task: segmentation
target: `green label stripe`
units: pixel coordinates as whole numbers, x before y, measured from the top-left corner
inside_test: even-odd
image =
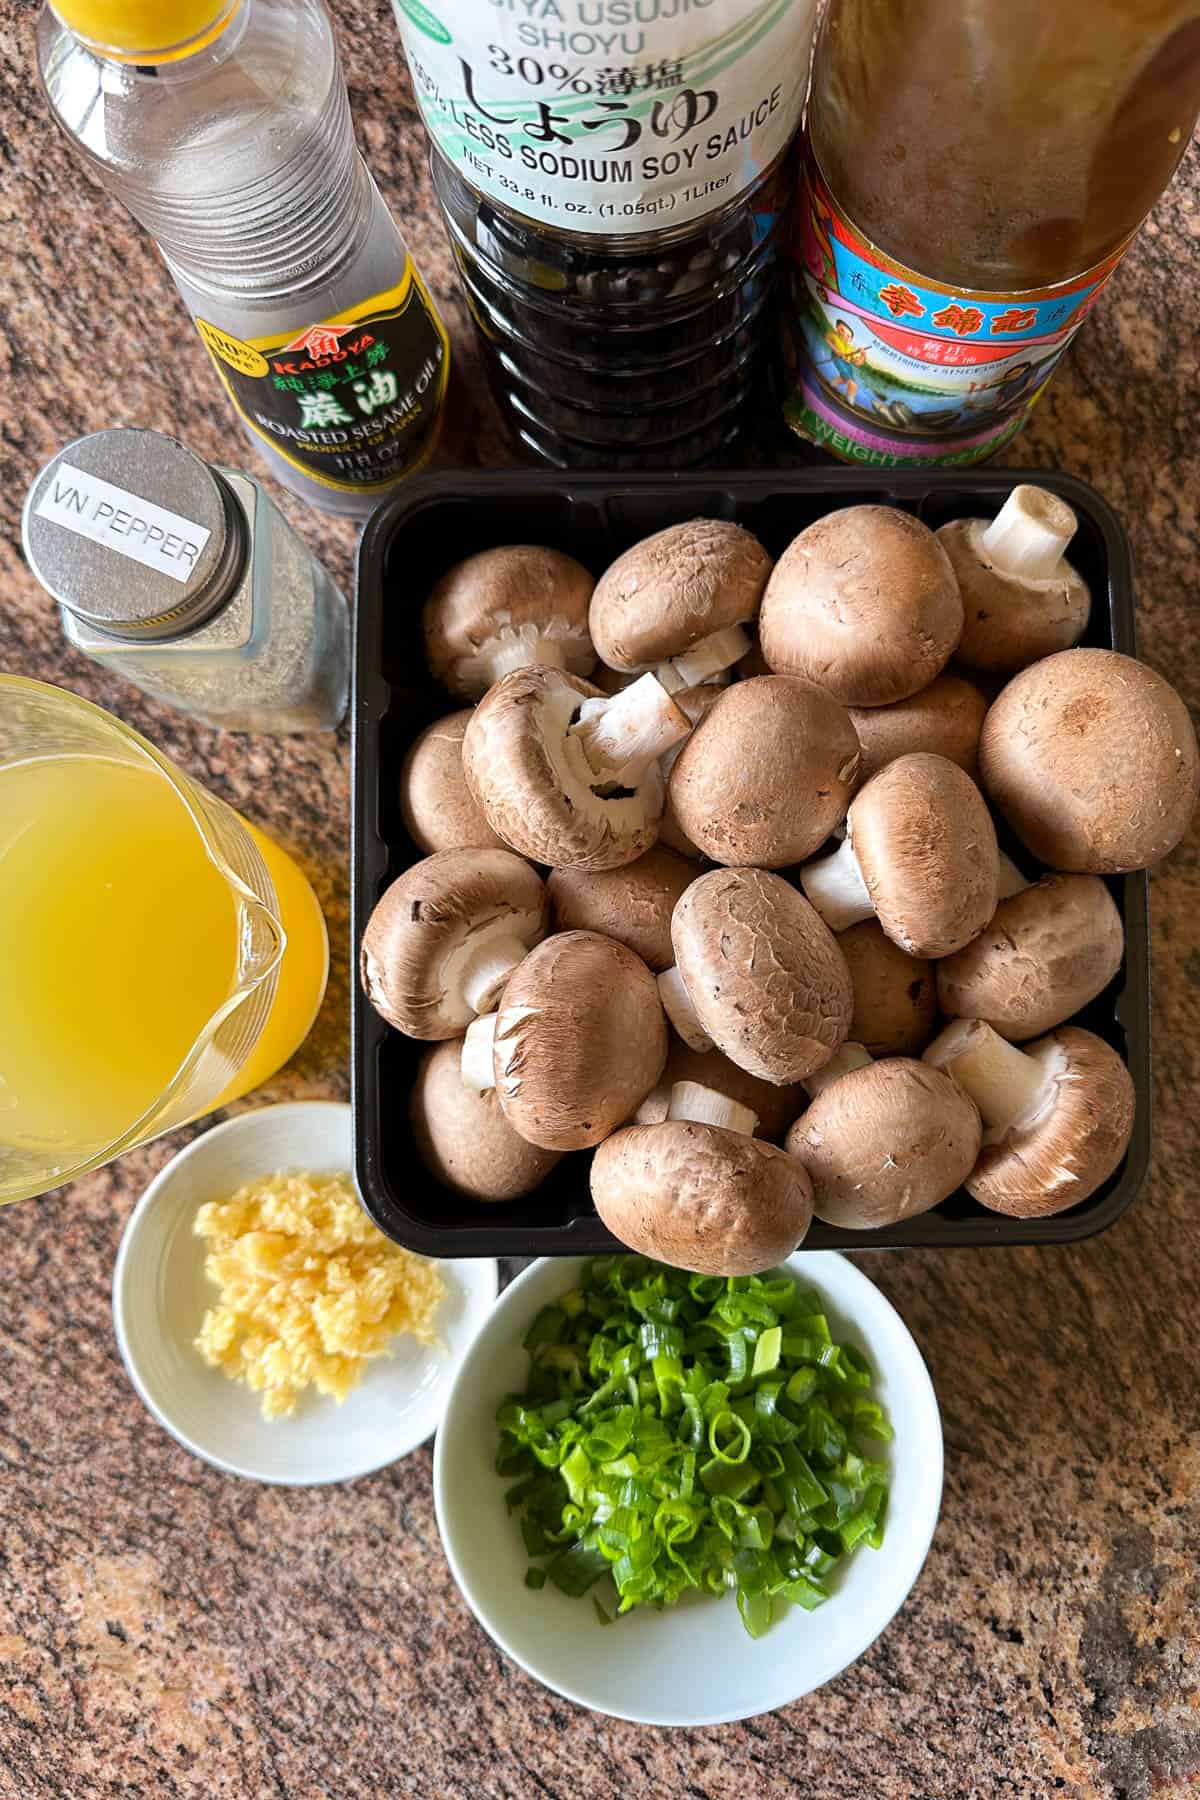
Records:
[[[432,40],[447,46],[453,42],[452,35],[432,11],[419,0],[394,0],[397,9],[402,13],[421,31]]]
[[[796,0],[765,0],[762,5],[721,36],[704,45],[684,61],[683,85],[712,78],[736,63],[796,5]],[[526,102],[508,95],[502,98],[488,93],[486,103],[512,114],[519,124],[539,119],[541,109],[536,101]],[[567,122],[596,107],[597,95],[569,97],[553,95],[549,101],[555,114]],[[650,92],[627,107],[618,118],[645,118],[664,95]],[[436,24],[419,0],[396,0],[396,4],[416,21],[415,8]],[[475,70],[480,82],[496,73],[487,64]],[[548,61],[572,60],[554,53]],[[446,35],[438,41],[451,42]]]
[[[766,4],[742,23],[737,34],[731,33],[713,43],[697,54],[697,66],[688,71],[689,80],[711,79],[743,56],[761,40],[795,4],[795,0],[766,0]],[[725,50],[728,42],[728,52],[720,55],[720,60],[707,61]],[[736,34],[737,42],[731,42]]]

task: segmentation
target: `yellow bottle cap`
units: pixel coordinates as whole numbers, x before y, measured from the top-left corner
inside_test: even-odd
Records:
[[[199,49],[220,35],[236,10],[240,0],[51,0],[52,9],[65,26],[94,49],[122,60],[175,60]]]

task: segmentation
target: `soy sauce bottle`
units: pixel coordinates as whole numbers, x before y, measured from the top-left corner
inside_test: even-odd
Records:
[[[972,464],[1014,438],[1139,225],[1172,178],[1200,109],[1200,0],[854,0],[828,0],[817,42],[793,245],[795,271],[786,325],[792,372],[785,414],[795,431],[847,460],[876,464]]]
[[[783,158],[798,126],[806,85],[816,0],[394,0],[415,90],[431,137],[434,183],[494,390],[517,437],[535,457],[561,467],[681,467],[720,456],[742,426],[765,344],[786,184]]]

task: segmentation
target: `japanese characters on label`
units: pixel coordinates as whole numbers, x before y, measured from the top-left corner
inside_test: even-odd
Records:
[[[203,318],[196,320],[198,330],[239,413],[255,433],[302,472],[331,487],[350,492],[382,487],[415,470],[434,447],[449,370],[449,346],[441,323],[411,265],[399,286],[358,306],[350,317],[315,323],[294,332],[246,343]]]
[[[847,460],[885,466],[928,463],[966,465],[988,456],[1018,433],[1074,333],[1101,292],[1120,254],[1062,286],[1014,295],[954,290],[896,264],[860,235],[833,199],[809,157],[796,218],[788,350],[792,361],[792,389],[784,413],[794,431]]]
[[[524,217],[570,232],[616,234],[676,227],[720,209],[742,194],[787,146],[798,124],[806,79],[815,0],[394,0],[400,31],[427,129],[443,153],[475,188]]]

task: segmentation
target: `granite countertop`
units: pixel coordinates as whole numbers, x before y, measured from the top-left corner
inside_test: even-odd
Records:
[[[1153,880],[1156,1125],[1152,1174],[1141,1201],[1109,1234],[1075,1248],[874,1255],[860,1259],[907,1319],[930,1366],[944,1413],[947,1457],[944,1511],[927,1566],[902,1613],[865,1658],[815,1697],[773,1716],[719,1729],[659,1733],[587,1715],[533,1684],[495,1649],[461,1601],[437,1543],[427,1448],[378,1476],[334,1489],[288,1492],[226,1479],[186,1455],[149,1418],[126,1382],[113,1341],[108,1284],[119,1235],[137,1195],[182,1141],[169,1137],[54,1196],[0,1213],[0,1789],[2,1800],[183,1796],[595,1800],[636,1796],[961,1799],[997,1795],[1135,1800],[1200,1792],[1200,1417],[1195,1340],[1200,1298],[1195,1099],[1200,1079],[1200,869],[1195,832]],[[172,432],[212,459],[249,457],[155,252],[121,212],[92,189],[52,129],[32,77],[32,7],[0,0],[0,667],[59,682],[115,710],[296,851],[331,922],[335,971],[318,1027],[297,1058],[251,1102],[347,1094],[347,738],[232,738],[186,723],[66,650],[51,606],[29,579],[16,549],[19,505],[34,470],[72,436],[109,424],[145,424]],[[1195,609],[1200,551],[1196,278],[1200,272],[1200,155],[1196,148],[1088,324],[1011,460],[1062,467],[1093,480],[1126,519],[1138,561],[1142,654],[1200,701]],[[453,327],[466,394],[478,388],[396,35],[383,0],[334,0],[362,144]],[[285,499],[285,509],[348,585],[354,533]],[[481,404],[456,422],[461,459],[493,466],[510,455]]]

